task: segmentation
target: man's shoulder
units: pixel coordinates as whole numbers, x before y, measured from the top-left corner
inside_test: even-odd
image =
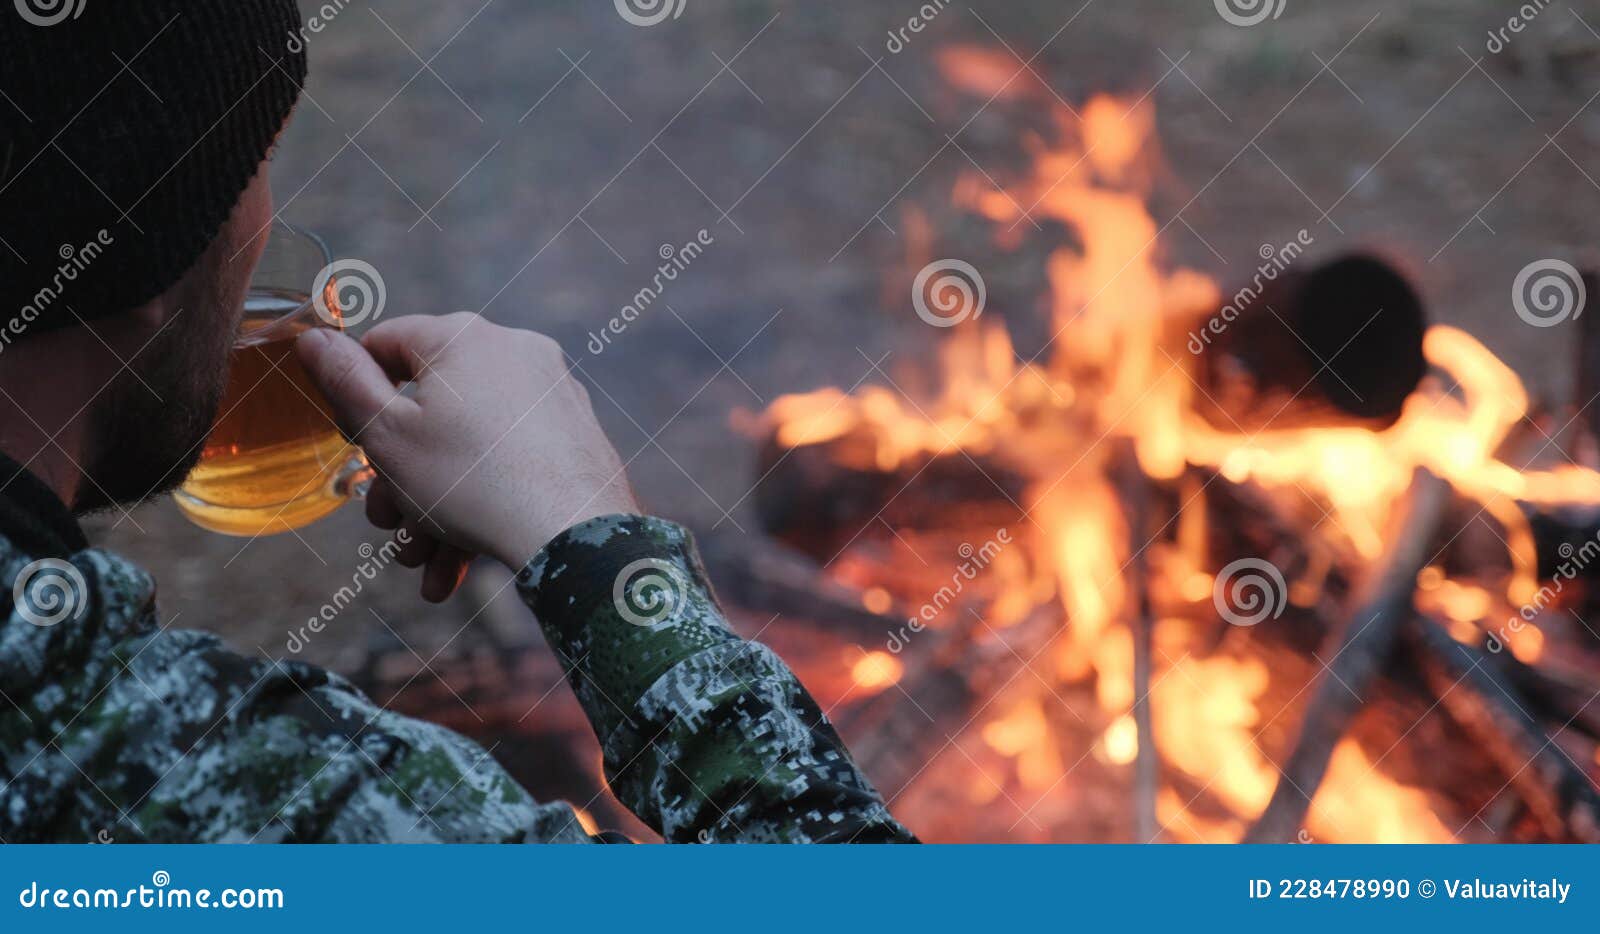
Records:
[[[211,633],[177,627],[177,618],[164,620],[157,609],[155,578],[138,564],[112,552],[91,548],[63,557],[36,558],[0,535],[0,604],[10,610],[0,625],[0,682],[16,708],[27,708],[24,699],[44,697],[37,710],[47,721],[60,716],[62,723],[100,707],[162,705],[166,719],[202,716],[216,701],[227,705],[245,695],[276,667],[295,681],[355,690],[340,679],[299,663],[278,663],[266,657],[252,658],[236,653]],[[193,704],[197,694],[208,703]]]
[[[277,842],[492,842],[520,838],[539,820],[559,831],[571,809],[537,805],[478,744],[445,728],[383,709],[342,676],[304,663],[241,655],[210,634],[165,630],[127,647],[144,655],[128,673],[149,683],[142,699],[130,688],[120,689],[99,710],[108,733],[96,740],[116,747],[117,777],[158,776],[148,787],[129,789],[136,802],[127,817],[148,839]]]
[[[35,562],[0,538],[0,593],[16,592],[10,614],[0,625],[0,736],[0,836],[14,840],[92,840],[103,831],[120,840],[484,840],[573,837],[571,809],[536,805],[477,744],[444,728],[384,710],[337,673],[297,661],[242,654],[211,633],[181,628],[157,614],[152,576],[120,556],[90,549],[31,573],[46,574],[65,602],[53,603],[45,588],[24,578]]]

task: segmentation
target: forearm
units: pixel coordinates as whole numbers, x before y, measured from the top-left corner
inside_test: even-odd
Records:
[[[537,615],[601,741],[608,779],[618,798],[669,841],[829,842],[910,841],[912,836],[892,818],[817,705],[786,666],[766,646],[741,639],[726,625],[687,532],[675,523],[635,516],[611,516],[589,521],[558,536],[518,575],[519,588]]]

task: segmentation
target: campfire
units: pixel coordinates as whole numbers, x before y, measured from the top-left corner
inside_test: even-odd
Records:
[[[1361,252],[1314,262],[1310,233],[1262,250],[1259,268],[1227,288],[1203,272],[1168,265],[1147,199],[1163,174],[1150,102],[1103,95],[1057,115],[1026,171],[1002,184],[976,171],[955,186],[956,204],[991,226],[1000,252],[1019,252],[1037,235],[1058,237],[1035,274],[1050,309],[1044,353],[1019,355],[1002,317],[1027,310],[993,308],[980,264],[947,259],[915,236],[913,307],[943,334],[936,366],[876,370],[862,385],[790,395],[736,421],[762,448],[756,506],[769,533],[806,558],[719,554],[712,565],[737,604],[821,622],[785,638],[782,620],[766,629],[825,700],[865,767],[907,823],[934,841],[1600,841],[1600,709],[1600,640],[1587,622],[1587,565],[1600,555],[1600,474],[1561,453],[1597,450],[1593,423],[1536,408],[1515,374],[1469,332],[1429,321],[1397,258]],[[1001,92],[985,53],[957,50],[944,58],[948,78],[985,98]]]
[[[947,80],[979,100],[1009,99],[1047,118],[1022,172],[971,173],[954,187],[954,208],[990,230],[1006,275],[979,257],[941,259],[932,221],[914,211],[900,231],[909,251],[891,279],[890,306],[937,327],[938,356],[905,352],[852,387],[815,389],[733,417],[760,452],[753,501],[765,529],[705,533],[700,540],[720,595],[745,633],[772,644],[802,675],[898,816],[927,840],[953,842],[1600,842],[1600,636],[1591,623],[1600,555],[1600,417],[1534,402],[1516,375],[1469,332],[1430,321],[1398,255],[1320,250],[1309,230],[1263,249],[1232,282],[1168,263],[1149,198],[1175,174],[1161,162],[1151,102],[1101,95],[1070,109],[988,50],[955,48],[940,58]],[[421,670],[397,647],[361,680],[397,709],[436,718],[483,739],[522,780],[595,810],[598,825],[627,826],[602,793],[588,728],[574,706],[551,699],[556,666],[525,626],[525,610],[491,581],[486,630],[495,647]],[[1598,286],[1563,269],[1532,269],[1518,300],[1545,312],[1565,301],[1578,367],[1577,404],[1600,397],[1600,329],[1573,298]],[[1042,352],[1019,352],[1012,336],[1020,324],[1043,329]],[[1045,321],[988,293],[1033,291]]]

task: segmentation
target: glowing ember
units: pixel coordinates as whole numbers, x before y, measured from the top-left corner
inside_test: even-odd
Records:
[[[1120,765],[1125,765],[1134,761],[1138,752],[1138,743],[1136,723],[1131,716],[1125,715],[1116,719],[1106,731],[1102,739],[1104,754],[1108,761]]]
[[[891,593],[881,587],[872,587],[863,592],[862,599],[863,606],[870,611],[881,615],[889,612],[893,605]]]
[[[886,652],[872,651],[860,658],[852,667],[852,676],[858,688],[868,692],[876,692],[897,683],[903,675],[904,668],[900,660]]]

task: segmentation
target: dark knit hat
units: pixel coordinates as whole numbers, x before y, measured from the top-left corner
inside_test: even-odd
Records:
[[[19,0],[0,4],[0,328],[20,336],[138,307],[167,290],[189,270],[216,236],[286,121],[302,89],[307,67],[295,0]]]

